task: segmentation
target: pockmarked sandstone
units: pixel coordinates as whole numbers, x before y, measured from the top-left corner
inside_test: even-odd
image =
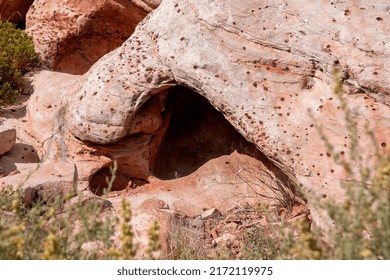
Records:
[[[79,139],[105,145],[127,137],[131,133],[134,117],[145,102],[170,87],[177,84],[188,87],[207,98],[246,139],[255,144],[266,156],[287,173],[296,178],[303,188],[316,193],[339,196],[338,182],[345,177],[344,170],[333,162],[315,127],[321,126],[324,133],[334,145],[341,156],[347,153],[350,137],[344,122],[344,113],[332,89],[333,80],[332,69],[336,64],[342,73],[346,100],[358,126],[362,157],[368,160],[372,157],[373,151],[368,150],[370,140],[364,132],[364,125],[373,132],[384,153],[390,135],[389,108],[389,61],[383,58],[390,55],[385,43],[390,39],[389,27],[383,22],[388,12],[385,0],[373,5],[348,1],[341,3],[317,3],[309,5],[287,1],[277,1],[267,5],[250,0],[245,7],[233,1],[210,4],[206,1],[168,1],[162,3],[148,19],[139,24],[135,32],[122,46],[101,59],[81,78],[77,87],[73,88],[65,118],[69,131]],[[365,28],[356,28],[364,17]],[[362,30],[376,30],[368,34]],[[322,10],[320,15],[315,11]]]
[[[379,0],[374,4],[362,1],[306,2],[280,0],[265,2],[249,0],[244,4],[231,0],[223,1],[165,0],[128,33],[129,38],[111,49],[100,43],[112,35],[96,40],[96,44],[84,43],[104,50],[105,56],[82,59],[83,46],[70,56],[57,50],[73,49],[66,47],[45,48],[62,36],[69,38],[53,24],[53,30],[44,34],[40,21],[28,28],[41,51],[48,66],[63,72],[62,65],[68,65],[66,72],[84,75],[75,75],[44,71],[35,76],[35,89],[27,109],[28,119],[26,129],[29,135],[42,144],[41,150],[51,161],[70,160],[77,164],[80,179],[88,182],[95,173],[117,161],[118,171],[128,176],[153,181],[155,162],[161,160],[159,150],[174,121],[175,108],[183,105],[178,96],[200,95],[205,98],[241,136],[254,145],[261,154],[262,168],[274,184],[280,183],[284,190],[301,189],[314,195],[309,199],[342,199],[343,193],[340,182],[349,178],[342,166],[338,165],[324,143],[324,137],[332,144],[339,158],[347,159],[354,138],[345,122],[345,111],[333,90],[334,77],[333,70],[336,66],[341,73],[345,102],[349,105],[351,117],[358,128],[359,154],[361,161],[354,166],[356,172],[373,161],[376,152],[371,143],[373,134],[380,154],[388,152],[390,133],[390,50],[386,43],[390,42],[389,9],[388,0]],[[186,211],[188,215],[195,216],[212,207],[211,195],[193,200],[199,190],[220,190],[206,178],[197,178],[192,174],[191,188],[176,189],[173,196],[170,186],[160,183],[151,184],[156,198],[169,204],[169,209]],[[67,12],[73,21],[62,21],[74,43],[78,31],[72,26],[89,26],[88,20],[83,24],[83,14]],[[191,139],[213,155],[214,151],[198,133],[180,139]],[[312,206],[312,217],[318,225],[322,219]],[[198,127],[189,126],[186,131],[202,131],[207,120]],[[218,126],[212,131],[215,139],[224,134]],[[220,162],[226,169],[232,159],[219,157]],[[236,178],[242,172],[238,167],[229,174]],[[175,179],[181,179],[179,170],[171,170]],[[80,29],[81,34],[95,34],[87,29]],[[218,167],[201,174],[218,173]],[[138,195],[135,200],[140,206],[143,195]],[[188,107],[187,115],[198,116]],[[31,12],[31,20],[38,9],[37,5]],[[183,123],[176,119],[175,123],[185,127]],[[225,146],[236,148],[231,142]],[[73,56],[72,61],[62,62]],[[151,197],[145,194],[144,200]]]

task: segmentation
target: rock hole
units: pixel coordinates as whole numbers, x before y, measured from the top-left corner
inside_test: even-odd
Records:
[[[96,172],[92,177],[90,181],[89,187],[91,192],[96,195],[101,196],[108,191],[108,186],[107,182],[109,181],[112,176],[111,172],[109,167],[105,167]],[[142,185],[146,183],[146,181],[139,179],[134,179],[127,176],[118,170],[117,170],[115,175],[115,179],[109,192],[118,191],[122,191],[127,189],[131,189]]]
[[[215,109],[206,98],[191,90],[181,86],[177,86],[171,90],[167,98],[166,109],[170,111],[171,115],[170,124],[162,142],[153,165],[152,171],[154,175],[160,179],[167,180],[185,176],[190,174],[196,170],[208,161],[223,155],[227,155],[236,150],[240,153],[244,153],[252,156],[260,153],[254,145],[250,143],[224,118],[223,114]]]
[[[162,180],[170,180],[186,176],[195,171],[207,162],[224,155],[228,155],[235,151],[241,154],[245,154],[262,162],[268,170],[275,174],[278,179],[294,193],[296,193],[292,177],[283,172],[252,143],[246,140],[218,110],[204,97],[190,89],[181,86],[177,86],[171,89],[166,100],[166,110],[171,114],[169,126],[152,165],[152,174]]]

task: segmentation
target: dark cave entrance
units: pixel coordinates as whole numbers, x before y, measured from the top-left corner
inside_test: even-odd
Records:
[[[206,98],[188,88],[181,86],[175,86],[169,93],[166,102],[166,108],[171,114],[169,126],[156,156],[152,169],[153,175],[162,180],[169,180],[189,175],[208,161],[221,156],[231,154],[235,149],[240,153],[263,159],[264,156],[259,152],[255,145],[247,141],[225,118],[223,114],[214,108]]]
[[[287,174],[261,152],[254,144],[247,141],[206,98],[191,89],[181,86],[176,86],[162,93],[163,99],[159,94],[152,98],[162,101],[159,113],[162,117],[163,123],[158,130],[151,132],[141,132],[131,136],[151,135],[150,140],[155,139],[156,145],[152,144],[141,166],[140,173],[120,163],[133,159],[125,158],[118,161],[119,165],[111,191],[126,191],[149,183],[149,176],[151,175],[161,180],[172,180],[190,175],[209,161],[225,155],[229,155],[236,151],[240,154],[249,156],[259,161],[277,178],[281,189],[289,189],[285,194],[296,194],[294,178]],[[107,187],[106,178],[112,177],[108,165],[93,175],[90,181],[90,190],[97,195],[102,195]],[[148,107],[149,101],[142,106],[139,112],[142,116]],[[126,144],[135,139],[125,138],[119,140]],[[147,140],[144,145],[151,145]],[[138,149],[142,150],[142,144]]]

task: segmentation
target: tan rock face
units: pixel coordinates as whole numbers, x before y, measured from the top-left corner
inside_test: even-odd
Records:
[[[0,155],[0,169],[4,176],[17,174],[21,172],[19,169],[24,169],[25,165],[29,166],[32,163],[37,163],[41,161],[38,155],[37,151],[33,146],[26,144],[20,143],[16,143],[9,152],[5,153],[4,155]]]
[[[87,71],[100,57],[119,46],[130,36],[139,22],[160,3],[157,1],[139,1],[103,0],[73,1],[36,0],[27,15],[27,32],[33,36],[36,49],[42,59],[44,64],[50,68],[58,71],[76,74],[81,74]]]
[[[15,143],[16,139],[16,131],[15,129],[7,128],[9,127],[0,126],[0,155],[1,155],[11,150]]]
[[[0,0],[0,20],[8,21],[17,23],[20,22],[24,22],[27,12],[34,0]]]
[[[24,203],[28,206],[40,199],[44,201],[53,200],[60,195],[68,195],[73,192],[78,178],[77,175],[77,169],[75,165],[69,162],[50,162],[50,163],[39,165],[35,164],[31,164],[28,171],[17,174],[12,176],[8,176],[0,179],[0,187],[12,186],[15,189],[21,188],[24,192]]]
[[[351,107],[354,117],[361,128],[368,123],[383,147],[387,146],[390,133],[390,123],[386,118],[389,114],[389,61],[382,58],[390,56],[389,50],[383,43],[389,41],[389,27],[382,22],[388,13],[385,2],[374,6],[363,3],[347,2],[340,4],[306,4],[277,1],[271,5],[263,5],[250,0],[245,7],[233,1],[214,3],[212,7],[201,1],[165,1],[148,20],[141,23],[134,34],[119,48],[102,59],[83,77],[68,108],[66,122],[72,134],[83,140],[103,144],[114,143],[129,133],[134,115],[148,98],[173,83],[186,85],[207,98],[249,140],[257,145],[262,152],[289,173],[295,176],[305,188],[321,193],[331,192],[337,197],[337,188],[333,188],[344,175],[342,169],[328,156],[317,132],[316,125],[322,125],[324,133],[335,146],[341,155],[346,153],[350,137],[343,122],[344,114],[332,91],[333,78],[331,72],[334,64],[338,64],[343,73],[347,102]],[[361,130],[360,141],[365,148],[369,141]],[[362,158],[370,158],[373,152],[362,149]],[[371,35],[361,32],[368,29],[377,30]],[[357,28],[364,17],[365,28]]]
[[[80,178],[85,179],[114,160],[117,160],[121,172],[128,176],[140,178],[146,178],[151,175],[151,166],[157,153],[158,149],[169,123],[169,114],[164,113],[166,92],[162,92],[147,101],[135,115],[127,136],[110,145],[101,145],[91,142],[82,142],[69,133],[68,127],[65,121],[65,114],[70,92],[74,89],[79,87],[79,76],[47,71],[42,71],[33,76],[32,83],[34,90],[34,94],[31,98],[27,107],[27,115],[26,130],[40,145],[39,149],[44,158],[55,161],[72,159],[80,165]],[[117,110],[116,106],[108,108],[110,110]]]
[[[335,151],[342,157],[347,157],[351,136],[344,122],[344,113],[332,89],[332,70],[335,63],[341,69],[346,99],[354,120],[360,129],[358,133],[362,162],[369,163],[373,155],[364,126],[374,133],[382,153],[388,151],[390,135],[390,71],[390,50],[385,43],[390,41],[390,26],[385,22],[389,16],[388,1],[380,0],[373,5],[362,1],[324,2],[311,3],[279,0],[267,4],[252,0],[243,5],[236,1],[187,1],[166,0],[144,21],[140,23],[134,33],[122,46],[103,57],[83,76],[72,78],[72,85],[64,85],[61,116],[67,143],[78,143],[68,150],[79,152],[73,154],[95,157],[99,154],[106,159],[117,157],[129,164],[131,145],[139,154],[140,163],[145,156],[148,163],[138,170],[150,171],[150,157],[147,153],[156,149],[149,143],[165,133],[159,131],[169,121],[164,121],[164,91],[172,92],[175,85],[186,87],[203,96],[248,140],[253,143],[269,160],[286,174],[296,178],[303,188],[322,197],[340,197],[339,181],[346,178],[342,168],[333,162],[315,126],[322,126],[323,133],[335,147]],[[38,131],[35,114],[30,114],[31,131]],[[215,138],[224,136],[216,129]],[[137,139],[141,139],[141,146],[136,146]],[[36,107],[45,110],[38,101]]]

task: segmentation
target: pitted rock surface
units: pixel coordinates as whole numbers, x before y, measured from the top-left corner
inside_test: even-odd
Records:
[[[351,107],[354,118],[361,129],[367,123],[385,150],[390,133],[389,110],[390,76],[388,59],[390,52],[384,43],[390,40],[389,26],[383,20],[390,14],[385,0],[374,5],[353,1],[346,1],[342,3],[301,3],[282,0],[270,3],[248,1],[245,7],[235,1],[213,2],[210,7],[209,1],[179,1],[169,0],[164,2],[148,18],[139,25],[133,35],[119,48],[104,57],[81,79],[68,108],[66,120],[71,133],[83,140],[103,144],[113,143],[131,133],[132,122],[137,111],[150,97],[176,83],[189,87],[205,97],[250,141],[256,144],[261,151],[287,172],[294,175],[303,186],[320,193],[332,192],[335,196],[339,195],[338,189],[333,187],[345,174],[340,166],[336,166],[321,141],[315,126],[320,126],[341,155],[346,153],[350,137],[343,123],[344,114],[332,89],[333,78],[332,70],[335,63],[339,66],[343,74],[347,102]],[[364,148],[369,140],[362,130],[359,136]],[[363,158],[369,159],[374,151],[361,150]],[[365,28],[357,28],[363,20]],[[369,34],[362,30],[376,30]]]
[[[77,189],[79,198],[86,192],[92,199],[106,199],[114,213],[118,213],[122,199],[128,199],[134,212],[135,242],[147,248],[147,232],[152,221],[160,220],[161,245],[167,245],[175,216],[191,217],[187,227],[205,229],[207,246],[232,243],[231,251],[238,249],[237,242],[245,233],[241,230],[255,224],[267,227],[267,219],[250,212],[244,215],[241,211],[261,204],[276,211],[282,219],[301,219],[326,228],[330,221],[317,205],[317,200],[331,197],[341,200],[343,192],[339,181],[349,178],[327,150],[319,132],[320,127],[340,159],[347,159],[353,135],[348,132],[343,109],[332,88],[334,64],[341,70],[346,102],[349,106],[352,120],[360,127],[358,135],[360,163],[355,165],[356,171],[373,162],[374,152],[366,129],[375,135],[381,153],[388,152],[390,135],[390,93],[389,4],[387,0],[379,0],[372,3],[351,0],[305,2],[280,0],[270,1],[249,0],[243,5],[235,1],[181,0],[147,1],[113,1],[36,0],[29,14],[28,29],[46,65],[61,72],[37,71],[29,79],[33,92],[26,111],[27,94],[21,96],[22,102],[0,109],[0,123],[17,131],[15,149],[0,156],[0,189],[10,186],[24,190],[26,207],[38,199],[48,202],[59,195]],[[202,213],[211,208],[217,209],[225,219],[217,227],[207,219],[201,219]],[[102,194],[114,160],[118,163],[117,178],[109,195]],[[308,196],[308,205],[294,196],[294,181],[317,196]]]
[[[88,157],[93,163],[97,156],[108,165],[119,146],[120,158],[129,163],[131,157],[121,152],[132,150],[125,145],[134,145],[138,136],[145,140],[139,147],[149,145],[149,139],[162,139],[164,126],[169,120],[164,121],[164,92],[177,85],[186,87],[203,96],[249,141],[255,144],[262,153],[285,173],[294,178],[305,189],[321,198],[332,197],[341,200],[343,191],[339,186],[340,180],[347,179],[344,169],[334,162],[318,132],[319,126],[340,157],[346,159],[352,138],[346,127],[344,111],[332,88],[334,79],[332,72],[335,65],[341,70],[346,102],[350,107],[353,121],[358,125],[361,163],[370,164],[375,151],[369,149],[371,141],[364,128],[374,133],[381,154],[388,151],[390,135],[390,50],[386,44],[390,40],[389,9],[388,0],[379,0],[374,4],[362,1],[324,2],[311,3],[281,0],[260,2],[253,0],[246,1],[246,6],[234,0],[221,1],[166,0],[139,24],[129,39],[118,48],[101,58],[82,76],[73,76],[68,85],[59,84],[63,102],[60,115],[68,144],[68,150],[76,162],[82,157]],[[35,114],[31,114],[31,134],[39,138]],[[145,155],[141,148],[135,148],[141,157]],[[146,164],[139,170],[149,171]],[[46,94],[54,92],[53,86]],[[149,107],[148,102],[158,104]],[[356,171],[364,166],[356,165]],[[35,92],[33,97],[44,93]],[[156,149],[147,147],[150,152]],[[149,146],[158,145],[158,141]]]

